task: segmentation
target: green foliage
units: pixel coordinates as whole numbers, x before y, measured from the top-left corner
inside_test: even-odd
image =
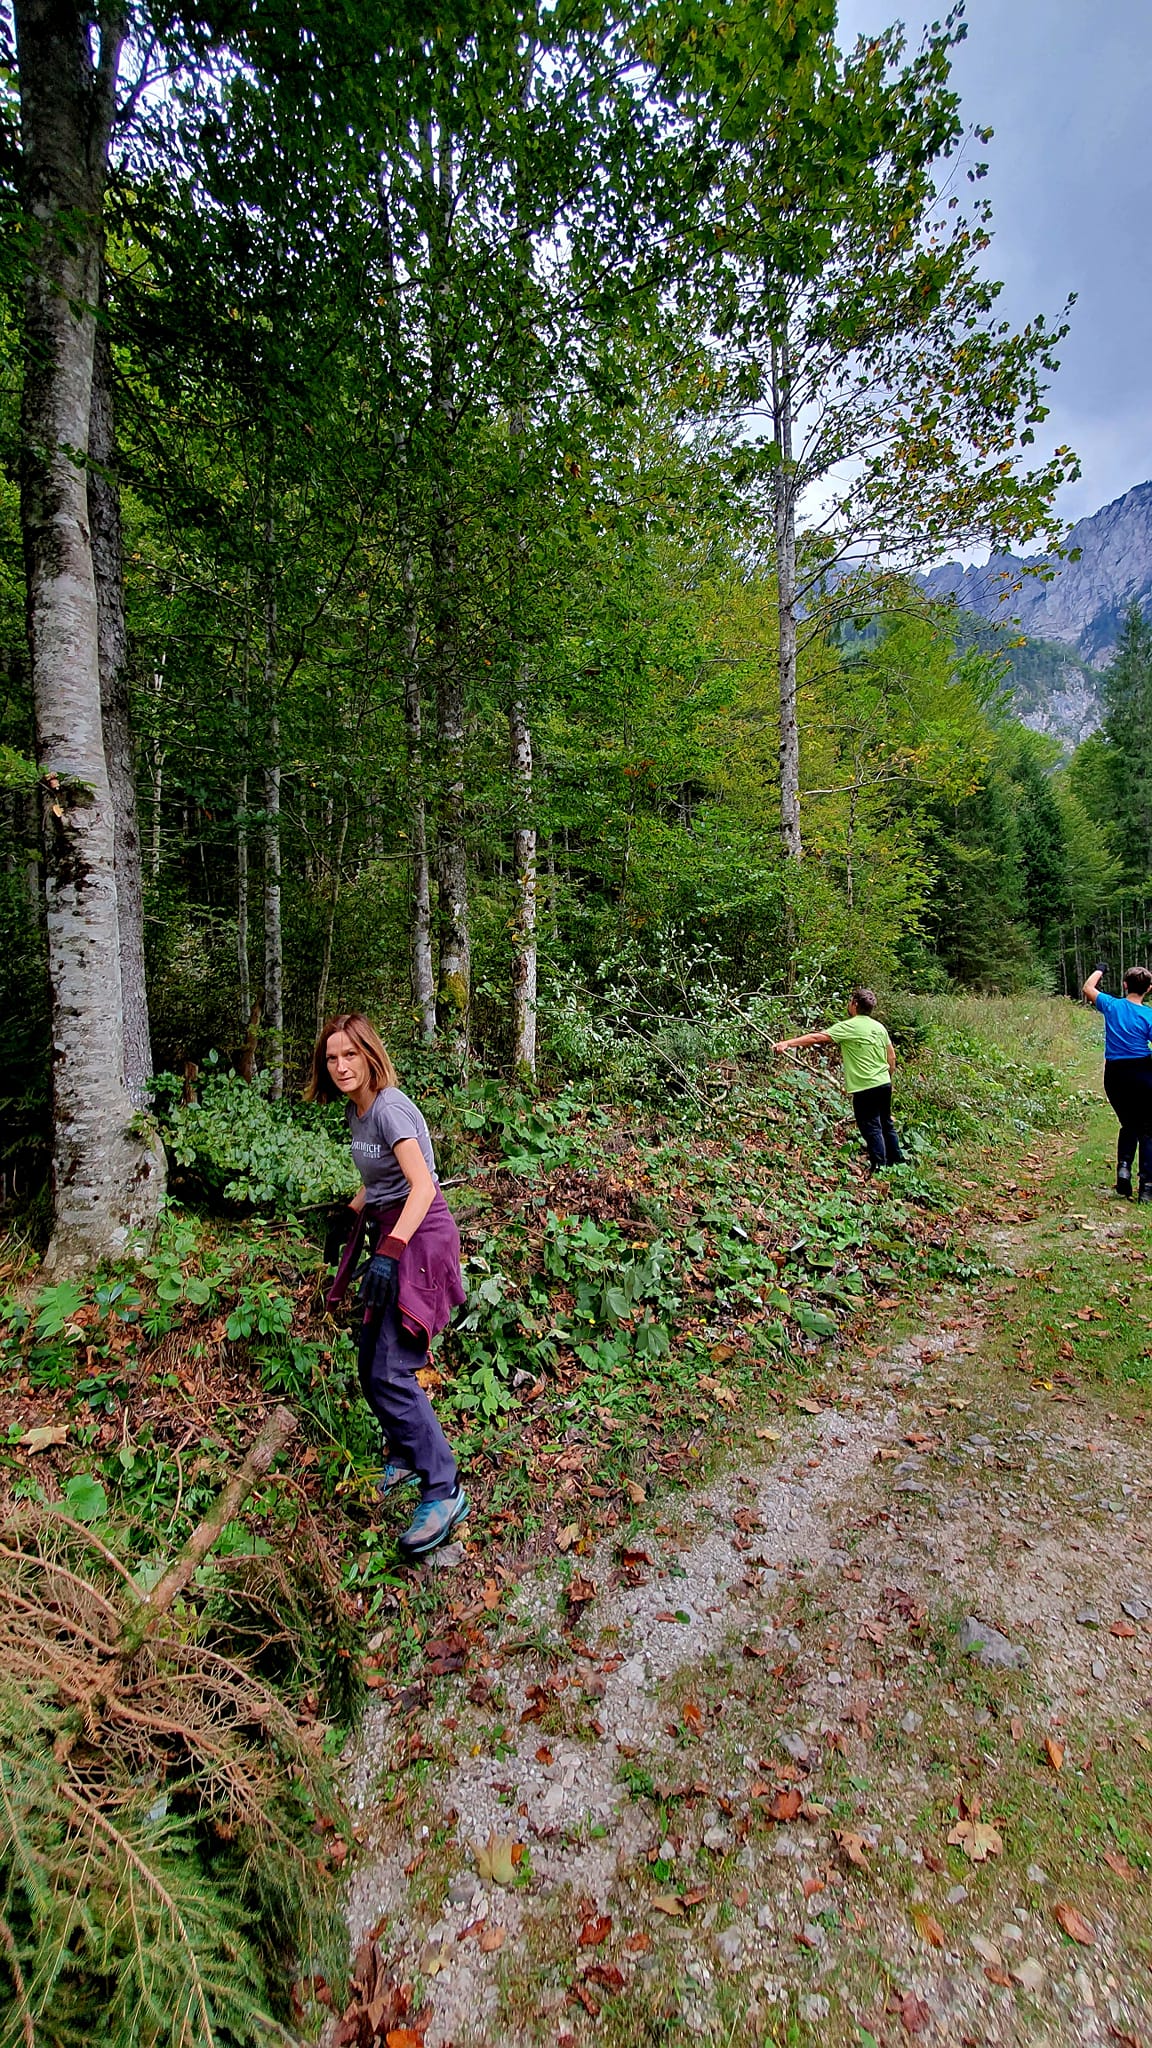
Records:
[[[236,1074],[216,1069],[204,1073],[197,1102],[182,1102],[183,1082],[173,1075],[159,1076],[153,1086],[158,1122],[173,1161],[203,1194],[281,1215],[317,1206],[352,1192],[357,1182],[345,1142],[338,1141],[322,1111],[269,1098],[267,1079],[248,1084]]]

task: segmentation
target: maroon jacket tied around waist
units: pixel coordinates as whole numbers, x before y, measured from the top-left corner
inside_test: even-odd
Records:
[[[402,1324],[413,1336],[423,1335],[428,1343],[449,1323],[454,1309],[466,1302],[461,1273],[459,1233],[456,1222],[438,1187],[430,1209],[399,1258],[398,1306]],[[343,1299],[353,1273],[362,1256],[387,1237],[401,1213],[403,1204],[381,1210],[367,1208],[362,1212],[325,1299],[327,1307],[335,1307]]]

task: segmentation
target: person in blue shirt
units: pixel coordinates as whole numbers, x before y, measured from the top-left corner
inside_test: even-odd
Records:
[[[1152,1203],[1152,1008],[1145,1007],[1145,998],[1152,988],[1152,973],[1144,966],[1131,966],[1123,976],[1124,997],[1111,996],[1099,987],[1104,968],[1098,965],[1083,986],[1084,997],[1103,1013],[1105,1029],[1104,1091],[1121,1125],[1117,1145],[1116,1193],[1131,1199],[1133,1162],[1139,1149],[1139,1201]]]

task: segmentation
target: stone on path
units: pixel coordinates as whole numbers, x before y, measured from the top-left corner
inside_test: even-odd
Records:
[[[1029,1653],[1022,1645],[1015,1645],[998,1629],[970,1615],[963,1622],[958,1639],[961,1650],[974,1656],[979,1663],[990,1667],[1008,1669],[1026,1669],[1030,1662]]]

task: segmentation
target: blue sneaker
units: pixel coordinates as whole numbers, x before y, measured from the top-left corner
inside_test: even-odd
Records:
[[[376,1483],[376,1489],[379,1496],[385,1498],[399,1487],[417,1479],[417,1473],[401,1460],[388,1460],[380,1477]]]
[[[410,1525],[398,1538],[398,1546],[410,1559],[426,1555],[440,1546],[469,1514],[469,1499],[458,1483],[454,1493],[445,1500],[421,1500]]]

